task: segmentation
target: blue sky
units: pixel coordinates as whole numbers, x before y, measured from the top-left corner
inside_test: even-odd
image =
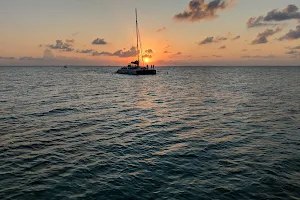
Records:
[[[293,9],[288,13],[289,18],[283,20],[275,18],[270,21],[260,21],[266,25],[247,28],[247,21],[252,17],[266,16],[270,12],[275,9],[279,12],[283,12],[289,6],[293,8],[300,8],[299,0],[251,0],[239,0],[233,1],[227,0],[207,0],[203,3],[199,0],[154,0],[150,1],[142,0],[61,0],[1,0],[0,5],[0,22],[1,26],[0,51],[0,65],[60,65],[68,64],[73,65],[77,64],[84,65],[125,65],[130,61],[135,59],[135,52],[130,50],[135,44],[135,38],[134,9],[138,7],[140,28],[144,50],[149,49],[153,51],[150,56],[149,62],[158,65],[300,65],[300,52],[297,48],[300,44],[300,40],[296,37],[279,40],[292,30],[297,34],[297,26],[300,25],[300,20],[298,16],[299,10]],[[219,3],[213,12],[213,16],[198,17],[194,21],[189,18],[179,20],[174,16],[187,10],[190,2],[196,3],[197,9],[208,9],[207,5],[212,2]],[[64,44],[68,40],[68,50],[64,49],[57,45],[56,40],[61,40]],[[91,44],[97,38],[105,40],[105,44]],[[213,37],[210,42],[199,45],[203,40]],[[257,38],[262,33],[267,34],[266,38]],[[227,5],[221,9],[221,2]],[[88,49],[87,53],[78,53]],[[113,54],[119,50],[122,54]],[[232,39],[239,36],[237,40]],[[163,31],[157,32],[160,28]]]

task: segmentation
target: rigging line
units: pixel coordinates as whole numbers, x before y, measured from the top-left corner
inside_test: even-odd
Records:
[[[137,44],[137,51],[139,51],[139,35],[138,22],[137,13],[137,9],[135,9],[136,21],[136,30]],[[138,52],[138,64],[139,62],[140,56]]]
[[[145,66],[144,60],[143,53],[142,45],[140,33],[138,28],[139,39],[140,43],[140,45],[141,53],[143,66]]]

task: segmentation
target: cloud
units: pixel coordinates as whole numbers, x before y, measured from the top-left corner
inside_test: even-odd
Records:
[[[287,40],[292,40],[299,39],[300,37],[300,25],[298,25],[295,30],[291,30],[285,35],[279,38],[280,41]]]
[[[163,52],[166,54],[171,52],[165,51]]]
[[[26,60],[27,61],[32,61],[35,60],[33,61],[39,60],[43,60],[43,58],[30,57],[24,56],[26,57],[20,57],[19,60],[22,61]]]
[[[293,47],[287,47],[287,49],[296,50],[300,50],[300,46],[297,46]]]
[[[269,37],[283,30],[280,28],[275,28],[277,29],[272,30],[274,29],[267,29],[263,32],[258,34],[255,40],[252,41],[252,44],[261,44],[268,43],[268,37]]]
[[[245,49],[242,49],[243,50],[240,50],[244,52],[249,50]]]
[[[232,41],[237,40],[241,38],[241,36],[237,36],[231,39]]]
[[[137,51],[136,47],[132,46],[134,47],[132,47],[128,50],[127,51],[123,50],[119,50],[113,53],[102,51],[104,52],[98,52],[96,51],[92,53],[92,56],[102,56],[100,55],[109,56],[114,56],[123,58],[128,57],[132,57],[137,56],[139,52]]]
[[[266,23],[262,21],[264,21],[264,17],[262,16],[258,16],[260,17],[252,17],[248,19],[247,23],[247,27],[250,28],[256,27],[269,26],[275,26],[279,24],[274,23]]]
[[[103,39],[97,38],[91,42],[93,43],[91,44],[98,45],[107,45],[108,43]]]
[[[259,55],[251,56],[247,55],[245,56],[241,56],[241,58],[252,59],[271,59],[277,57],[275,56],[270,54],[270,55],[263,56]]]
[[[164,27],[159,29],[155,32],[162,32],[166,30],[166,27]]]
[[[152,58],[152,55],[146,54],[145,54],[141,57],[146,58]]]
[[[293,55],[291,56],[295,58],[300,57],[300,51],[298,51],[293,49],[291,50],[286,52],[285,54],[289,55]]]
[[[227,40],[229,38],[224,37],[220,37],[220,36],[215,37],[211,36],[212,37],[207,37],[203,40],[202,41],[197,43],[198,45],[202,45],[212,43],[216,43],[218,42]]]
[[[272,11],[268,12],[266,16],[252,17],[248,19],[247,24],[248,28],[250,28],[262,26],[267,26],[278,25],[270,22],[275,21],[277,22],[282,21],[295,19],[298,20],[300,19],[300,12],[298,12],[299,8],[295,5],[289,4],[286,8],[282,10],[274,9]]]
[[[293,54],[298,54],[298,51],[294,50],[289,50],[291,51],[287,51],[286,54],[290,54],[295,55]]]
[[[54,54],[53,53],[50,49],[45,49],[43,53],[43,57],[38,58],[38,57],[25,56],[17,58],[15,57],[1,57],[0,55],[0,59],[5,60],[11,60],[28,61],[38,61],[49,60],[55,58]]]
[[[80,53],[85,54],[94,52],[96,50],[90,49],[85,49],[81,50],[77,50],[76,53]]]
[[[276,9],[275,9],[271,11],[264,17],[264,21],[281,21],[293,19],[300,19],[300,12],[296,12],[300,9],[295,5],[288,5],[286,8],[281,11],[279,11]]]
[[[215,40],[215,42],[223,41],[228,39],[229,38],[223,37],[221,37],[217,36]]]
[[[137,51],[136,47],[131,47],[131,49],[127,51],[124,51],[120,50],[116,52],[113,54],[114,56],[123,57],[132,57],[137,56],[139,52]]]
[[[213,43],[214,37],[208,37],[206,38],[200,42],[199,41],[198,45],[202,45],[206,44]]]
[[[72,33],[73,38],[74,37],[79,35],[81,33],[77,32],[74,32],[76,33]]]
[[[182,54],[182,52],[177,52],[177,53],[169,56],[169,58],[173,58],[175,56],[176,57],[177,56],[181,56]]]
[[[106,56],[113,56],[113,54],[112,53],[103,51],[101,52],[94,51],[93,53],[92,51],[92,56],[99,56],[103,55]]]
[[[220,49],[226,49],[226,46],[224,45],[219,48]]]
[[[17,58],[13,57],[4,57],[0,56],[0,59],[5,60],[15,60]]]
[[[221,58],[223,56],[217,55],[212,55],[212,57]]]
[[[100,66],[113,65],[117,66],[123,62],[117,61],[120,59],[108,59],[104,58],[102,59],[90,57],[86,58],[71,57],[59,56],[55,56],[53,53],[54,51],[50,49],[46,49],[42,51],[42,56],[38,57],[25,56],[19,57],[1,57],[0,55],[0,66],[54,66],[61,66],[65,65],[72,66]]]
[[[173,19],[179,21],[200,22],[201,20],[212,19],[218,17],[217,12],[225,9],[235,1],[231,0],[215,0],[207,2],[204,0],[191,0],[188,5],[188,8],[181,13],[177,14],[173,17]]]
[[[71,52],[75,49],[73,49],[73,45],[69,43],[65,43],[61,40],[56,40],[56,44],[54,45],[46,45],[47,47],[51,49],[63,51],[67,52]]]
[[[51,59],[55,57],[53,53],[50,49],[45,49],[43,53],[43,58],[46,59]]]
[[[66,39],[66,43],[75,43],[75,40],[73,39]]]
[[[154,53],[152,49],[148,49],[144,52],[150,54]]]

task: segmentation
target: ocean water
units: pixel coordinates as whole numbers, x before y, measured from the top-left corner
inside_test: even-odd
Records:
[[[177,199],[300,199],[300,67],[172,67],[158,68],[157,76],[136,76],[120,75],[112,73],[118,68],[110,67],[0,67],[0,199]]]

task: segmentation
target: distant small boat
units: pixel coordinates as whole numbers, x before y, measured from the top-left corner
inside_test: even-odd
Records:
[[[136,27],[137,45],[138,57],[136,61],[131,62],[128,66],[118,69],[116,73],[120,74],[137,75],[154,75],[156,74],[156,70],[154,69],[154,65],[151,65],[149,69],[148,65],[145,67],[140,66],[140,56],[141,52],[139,50],[139,41],[140,43],[138,24],[137,13],[137,9],[135,9],[136,19]],[[142,59],[143,61],[143,57],[142,55]]]
[[[65,68],[67,68],[66,64],[64,67]]]

